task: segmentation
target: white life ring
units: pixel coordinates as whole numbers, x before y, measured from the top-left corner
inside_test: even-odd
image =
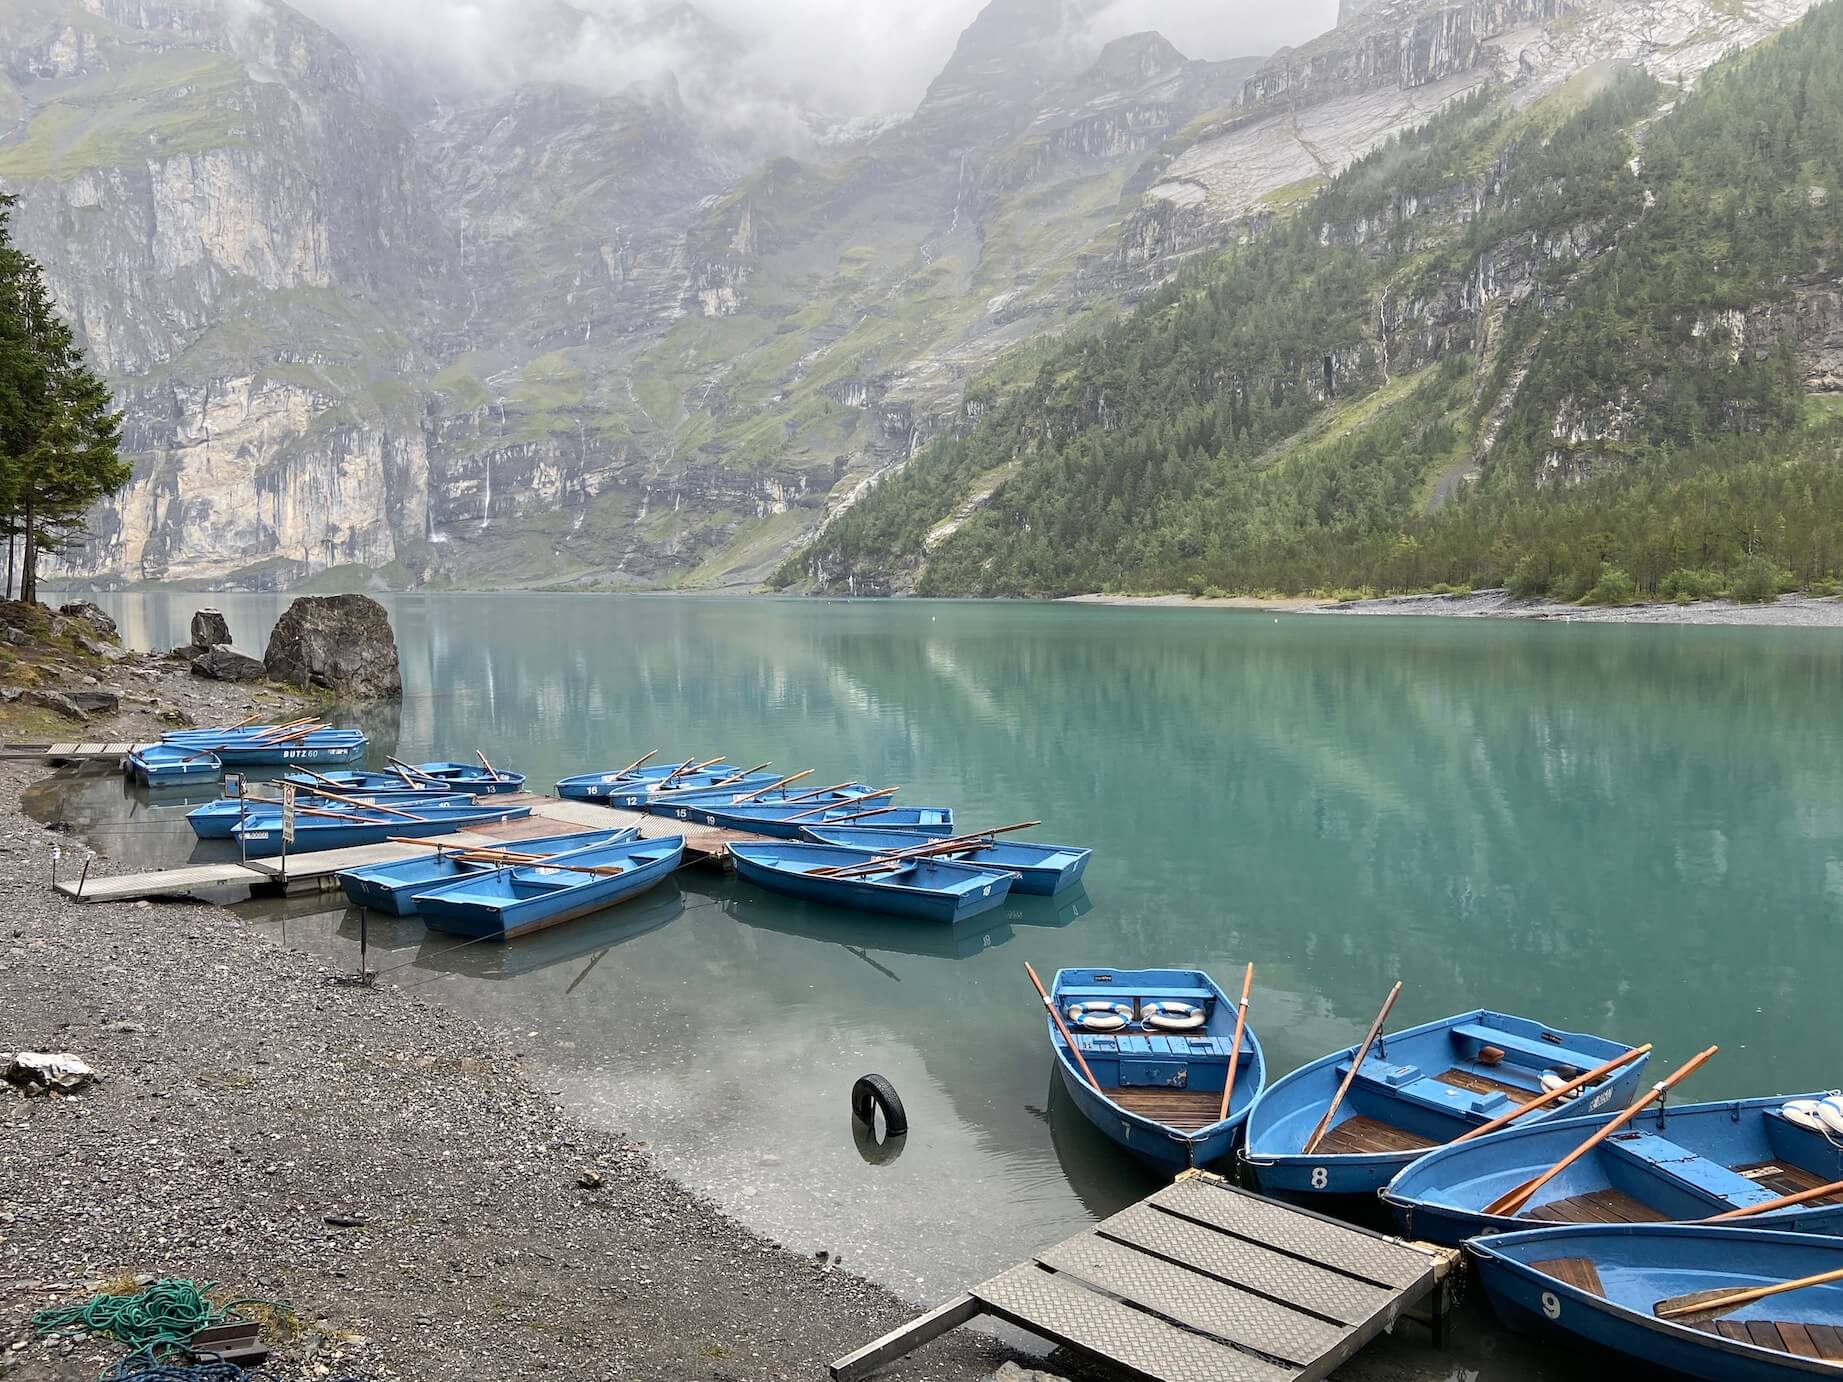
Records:
[[[1195,1030],[1203,1026],[1206,1020],[1204,1010],[1198,1005],[1176,1000],[1153,1000],[1142,1004],[1142,1018],[1146,1025],[1162,1030],[1179,1031]]]
[[[1132,1009],[1125,1004],[1096,1001],[1069,1005],[1065,1014],[1070,1023],[1084,1030],[1102,1032],[1120,1031],[1129,1025],[1132,1019]]]
[[[1822,1106],[1820,1101],[1811,1099],[1800,1099],[1790,1101],[1782,1107],[1781,1114],[1788,1121],[1797,1126],[1821,1133],[1826,1131],[1827,1127],[1821,1113]]]
[[[1843,1096],[1831,1095],[1819,1101],[1818,1115],[1829,1132],[1835,1135],[1843,1136]]]

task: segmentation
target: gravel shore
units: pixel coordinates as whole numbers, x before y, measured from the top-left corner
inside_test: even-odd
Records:
[[[628,1140],[576,1124],[531,1081],[513,1039],[404,992],[337,986],[321,962],[263,940],[230,912],[204,905],[74,904],[47,887],[47,852],[55,839],[80,868],[82,843],[49,833],[20,812],[20,794],[44,769],[14,762],[0,768],[0,1050],[73,1051],[102,1073],[100,1082],[71,1097],[32,1097],[0,1084],[0,1376],[12,1382],[89,1382],[122,1351],[101,1342],[40,1343],[27,1327],[34,1310],[83,1300],[105,1280],[144,1274],[221,1282],[236,1294],[288,1299],[307,1328],[272,1368],[277,1378],[446,1379],[820,1379],[826,1363],[918,1313],[872,1284],[763,1240],[671,1182]],[[137,704],[83,738],[150,736],[156,711],[178,704],[200,715],[258,703],[249,689],[202,683],[143,659],[117,665]],[[937,1342],[885,1375],[910,1382],[985,1379],[1008,1351],[983,1336],[960,1333]],[[264,708],[287,704],[286,693],[263,691]]]

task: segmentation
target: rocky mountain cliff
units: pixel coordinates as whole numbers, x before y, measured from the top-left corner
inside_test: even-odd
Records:
[[[1155,33],[1104,39],[1092,0],[991,0],[911,116],[866,136],[721,122],[666,76],[606,96],[555,83],[449,102],[362,68],[339,40],[275,0],[17,0],[1,15],[0,180],[20,198],[14,220],[127,406],[136,478],[69,556],[68,576],[101,581],[180,579],[245,586],[315,583],[701,585],[752,583],[873,481],[941,432],[965,428],[1035,366],[1029,342],[1134,302],[1197,254],[1264,232],[1355,159],[1470,92],[1519,105],[1629,62],[1681,81],[1802,13],[1800,0],[1447,0],[1346,0],[1338,29],[1266,62],[1191,62]],[[682,5],[659,18],[714,53],[730,40]]]

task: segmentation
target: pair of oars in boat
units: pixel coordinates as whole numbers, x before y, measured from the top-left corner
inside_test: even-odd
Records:
[[[472,847],[454,850],[452,856],[462,862],[479,863],[497,867],[540,867],[601,876],[617,876],[627,872],[623,867],[611,865],[575,865],[559,862],[557,856],[496,849],[488,847]],[[447,852],[451,847],[431,841],[407,837],[388,837],[389,842],[435,849],[439,852]]]
[[[940,840],[879,854],[858,864],[833,866],[812,870],[809,876],[846,878],[887,870],[893,865],[976,850],[991,842],[992,837],[1039,826],[1041,821],[1030,821]]]
[[[1254,973],[1254,964],[1248,963],[1236,1021],[1218,1118],[1219,1122],[1227,1118],[1232,1091],[1239,1072],[1239,1060]],[[1026,961],[1024,965],[1030,981],[1090,1087],[1100,1092],[1102,1088],[1086,1061],[1062,1017],[1031,964]]]

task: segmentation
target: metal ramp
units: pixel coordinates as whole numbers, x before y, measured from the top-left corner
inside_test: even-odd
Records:
[[[1235,1188],[1219,1177],[1190,1171],[1173,1184],[1072,1239],[1065,1240],[830,1366],[836,1382],[855,1382],[941,1334],[983,1315],[998,1318],[1142,1382],[1311,1382],[1323,1378],[1418,1303],[1432,1297],[1429,1319],[1439,1334],[1447,1276],[1458,1260],[1457,1251],[1389,1238]]]

